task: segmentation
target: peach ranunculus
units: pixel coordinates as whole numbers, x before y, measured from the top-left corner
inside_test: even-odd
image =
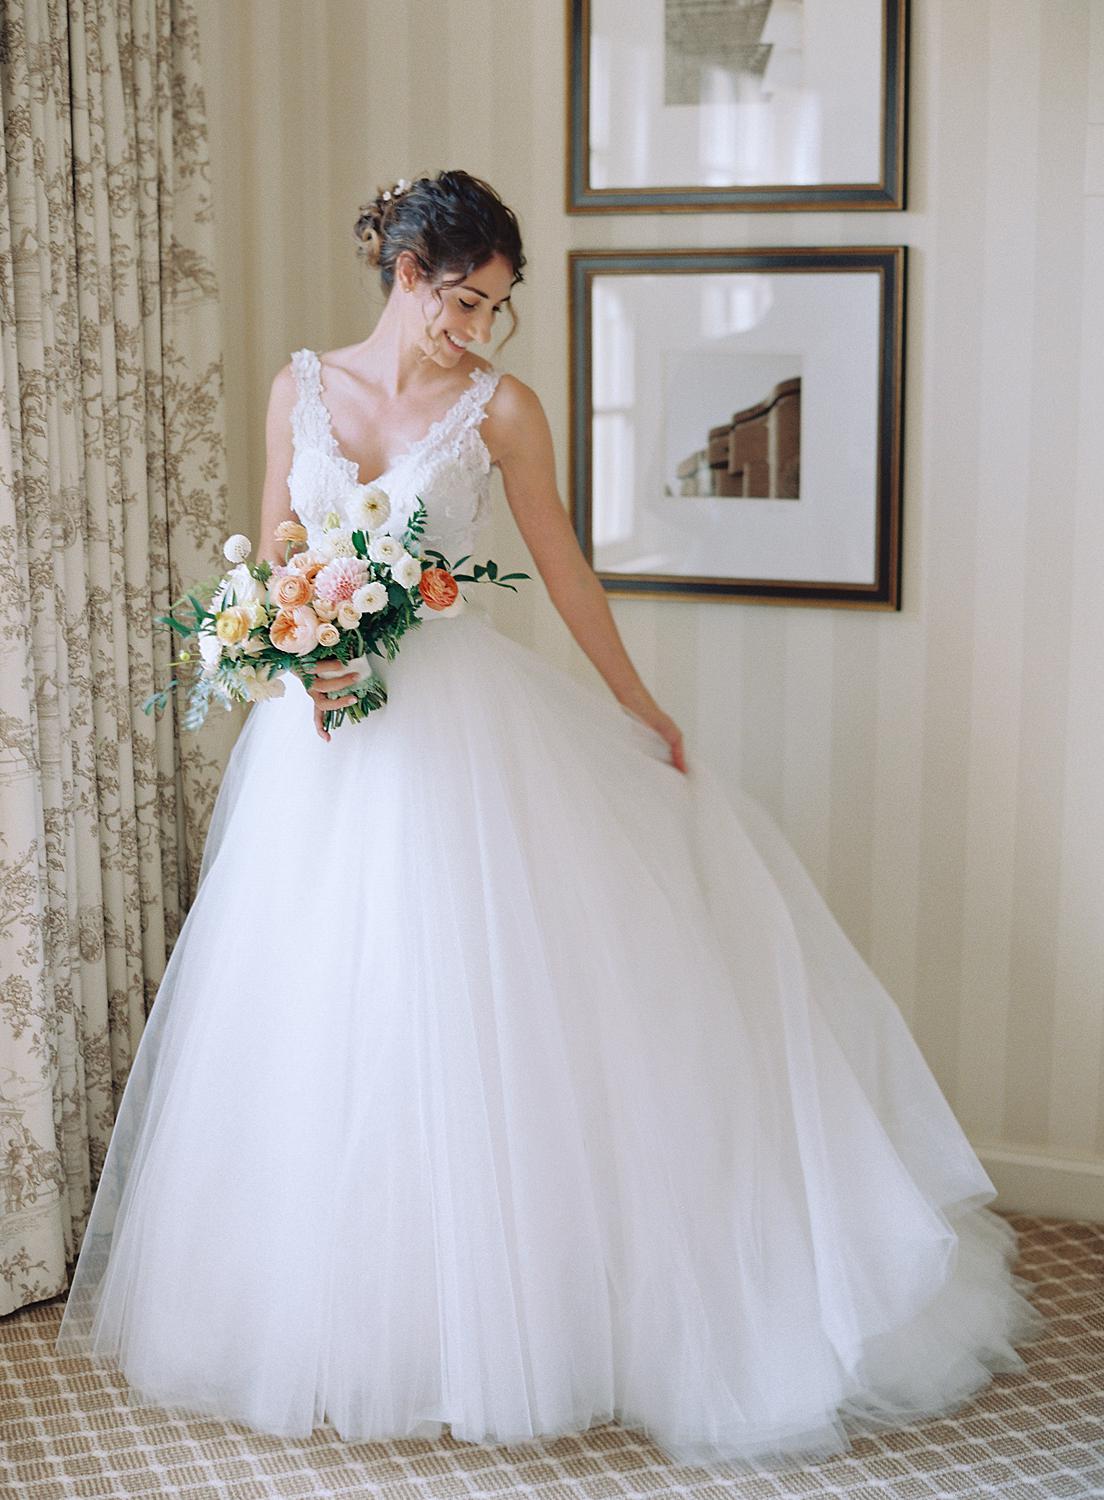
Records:
[[[252,611],[246,606],[236,605],[221,611],[216,618],[215,632],[219,640],[225,645],[238,645],[248,636],[251,624]]]
[[[418,582],[419,592],[427,607],[436,610],[444,610],[455,601],[459,592],[459,586],[451,573],[441,567],[431,567],[423,571]]]
[[[329,560],[326,556],[320,555],[315,549],[309,549],[292,556],[289,562],[289,567],[313,584],[314,579]]]
[[[303,656],[314,648],[318,642],[319,620],[310,606],[301,605],[286,609],[280,609],[269,628],[269,639],[278,650]]]
[[[270,597],[279,608],[287,609],[308,603],[311,598],[312,588],[306,577],[297,572],[289,572],[273,580],[270,587]]]
[[[277,525],[274,535],[276,541],[288,543],[306,543],[308,536],[307,529],[299,523],[291,520],[286,520]]]
[[[333,623],[325,622],[319,627],[317,635],[319,647],[331,647],[337,644],[340,639],[341,632]]]

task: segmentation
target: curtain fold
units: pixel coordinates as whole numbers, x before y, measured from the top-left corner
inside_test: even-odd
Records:
[[[0,1314],[65,1291],[131,1061],[198,875],[203,837],[237,721],[219,714],[199,736],[182,732],[176,710],[157,721],[140,710],[146,693],[169,679],[172,642],[152,622],[194,578],[216,573],[227,520],[221,349],[204,102],[193,0],[5,0],[0,15],[0,686]]]

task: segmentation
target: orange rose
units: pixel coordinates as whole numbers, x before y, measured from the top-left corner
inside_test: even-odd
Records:
[[[454,577],[445,569],[438,567],[432,567],[422,572],[418,585],[420,594],[427,607],[437,610],[443,610],[449,607],[456,599],[459,592],[459,587]]]
[[[283,610],[306,604],[310,600],[312,591],[309,583],[304,575],[297,573],[287,573],[275,580],[271,593],[272,601]]]

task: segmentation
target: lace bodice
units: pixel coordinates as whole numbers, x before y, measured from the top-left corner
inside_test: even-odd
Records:
[[[409,444],[388,468],[364,484],[385,490],[392,508],[384,530],[398,536],[404,529],[420,497],[428,515],[421,542],[442,551],[451,561],[473,548],[474,538],[489,517],[490,456],[479,430],[487,403],[497,386],[500,372],[475,369],[463,394],[416,442]],[[320,539],[326,515],[336,511],[344,525],[354,526],[360,488],[357,464],[340,451],[323,397],[320,361],[316,352],[303,347],[290,356],[299,395],[292,412],[293,458],[288,480],[292,507],[308,530],[310,545]]]

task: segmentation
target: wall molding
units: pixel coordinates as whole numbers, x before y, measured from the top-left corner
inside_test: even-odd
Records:
[[[991,1207],[1004,1212],[1017,1212],[1049,1217],[1104,1223],[1104,1160],[1092,1157],[1067,1156],[1025,1148],[975,1144],[974,1148],[999,1195]]]

